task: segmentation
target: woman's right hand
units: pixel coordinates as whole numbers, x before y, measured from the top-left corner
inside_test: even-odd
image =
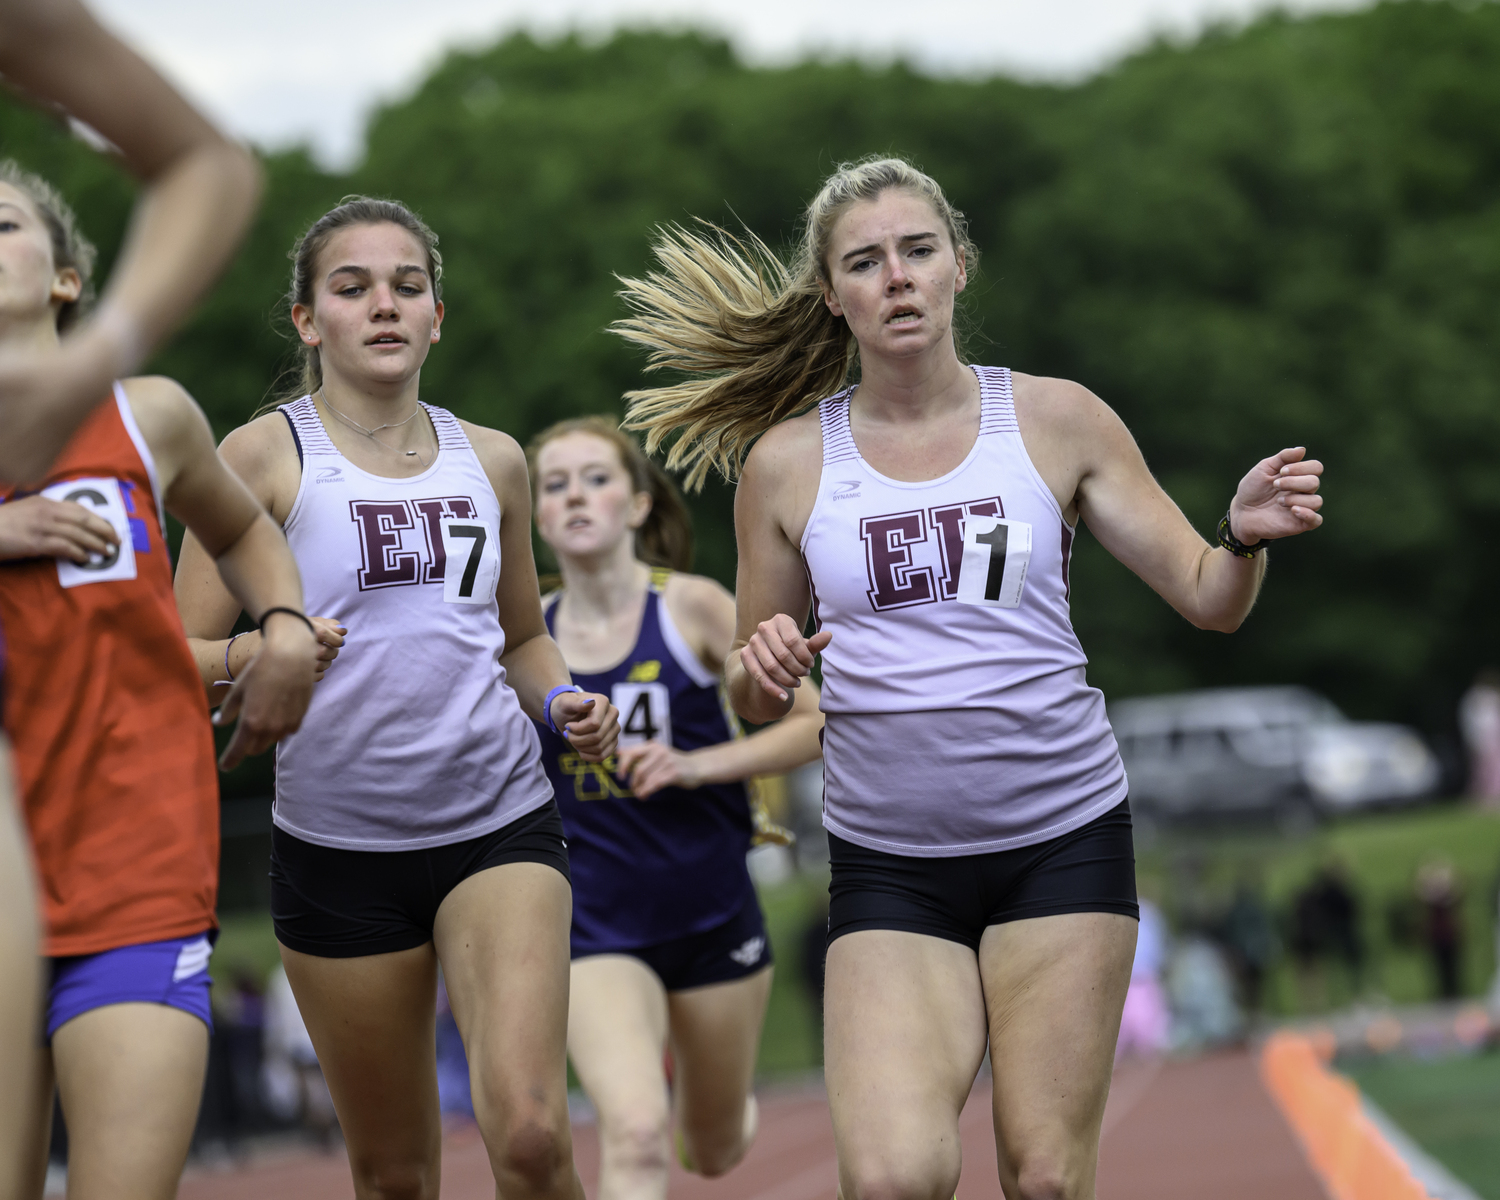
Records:
[[[340,649],[344,644],[348,630],[336,618],[314,617],[311,619],[316,630],[317,648],[314,683],[321,681],[328,668],[339,654]]]
[[[81,504],[34,495],[0,504],[0,561],[39,557],[63,558],[78,563],[87,563],[91,556],[107,557],[117,549],[119,537],[112,525]]]
[[[779,613],[768,621],[763,621],[740,652],[741,664],[764,691],[782,702],[790,699],[786,689],[799,687],[801,679],[809,674],[817,654],[821,653],[831,641],[831,631],[822,630],[810,638],[804,638],[797,622],[784,613]]]

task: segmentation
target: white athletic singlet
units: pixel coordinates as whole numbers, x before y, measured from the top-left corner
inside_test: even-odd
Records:
[[[1085,682],[1086,659],[1070,622],[1067,572],[1073,532],[1023,446],[1006,369],[975,367],[982,393],[978,439],[962,464],[941,478],[922,482],[891,481],[875,472],[859,454],[849,426],[849,390],[820,403],[824,458],[819,491],[802,540],[818,626],[833,633],[823,655],[825,825],[832,833],[865,847],[909,856],[937,857],[985,853],[1049,840],[1091,821],[1124,800],[1128,785],[1100,692]]]
[[[539,741],[498,661],[506,646],[495,597],[500,570],[500,502],[456,417],[441,408],[423,404],[437,435],[438,453],[421,475],[397,480],[366,473],[340,454],[329,437],[309,396],[280,408],[292,424],[302,464],[301,484],[284,529],[302,575],[307,613],[338,618],[348,629],[346,644],[319,684],[301,729],[277,746],[274,821],[284,831],[315,844],[349,849],[395,851],[453,843],[488,833],[545,804],[553,794],[541,764]]]

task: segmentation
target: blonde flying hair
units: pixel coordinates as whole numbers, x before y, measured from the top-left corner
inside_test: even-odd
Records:
[[[625,428],[645,431],[646,453],[655,454],[673,431],[681,431],[665,459],[669,469],[686,471],[685,487],[698,491],[712,468],[733,481],[753,441],[769,428],[842,387],[857,357],[857,345],[844,317],[834,315],[823,301],[822,288],[830,279],[826,258],[834,225],[849,206],[897,188],[924,198],[943,221],[956,252],[962,250],[971,276],[977,265],[977,249],[968,236],[967,222],[932,178],[902,159],[874,157],[840,165],[807,206],[799,250],[789,267],[753,232],[737,237],[704,221],[704,234],[675,225],[661,228],[652,247],[659,266],[642,279],[621,277],[622,293],[633,315],[610,326],[613,332],[649,350],[647,372],[674,370],[689,377],[680,382],[628,392]]]
[[[652,508],[640,528],[635,531],[635,556],[649,565],[684,571],[691,569],[693,554],[693,537],[690,516],[674,483],[659,464],[647,457],[637,440],[623,431],[616,422],[604,416],[594,415],[560,421],[545,429],[527,445],[526,454],[531,477],[534,503],[539,486],[538,457],[545,445],[569,434],[582,433],[599,438],[613,446],[630,478],[633,491],[649,494]]]

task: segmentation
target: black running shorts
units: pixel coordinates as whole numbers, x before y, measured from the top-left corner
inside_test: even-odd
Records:
[[[986,927],[1015,920],[1077,912],[1112,912],[1138,919],[1131,819],[1127,800],[1084,826],[1049,841],[1008,850],[958,857],[910,857],[864,848],[829,833],[831,870],[828,941],[859,930],[882,929],[919,933],[955,941],[977,950]]]
[[[771,949],[757,897],[752,891],[738,914],[719,926],[653,946],[606,951],[639,959],[657,975],[667,991],[672,992],[733,981],[756,973],[772,964]]]
[[[274,828],[270,866],[272,915],[277,939],[291,949],[318,957],[343,958],[395,952],[420,946],[431,940],[438,907],[450,892],[467,878],[489,868],[517,862],[535,862],[553,867],[568,879],[569,867],[563,824],[555,802],[551,801],[499,829],[466,841],[415,850],[360,851],[326,847],[301,840],[279,828]]]

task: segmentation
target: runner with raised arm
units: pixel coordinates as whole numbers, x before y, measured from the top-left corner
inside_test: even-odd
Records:
[[[1264,572],[1264,544],[1320,525],[1319,464],[1292,447],[1257,463],[1235,488],[1215,548],[1205,543],[1154,480],[1123,422],[1079,384],[963,363],[954,341],[953,307],[977,261],[962,218],[932,179],[896,158],[841,166],[808,206],[801,255],[788,270],[763,245],[669,230],[658,243],[659,271],[626,287],[636,312],[619,330],[652,350],[653,365],[686,371],[687,381],[633,394],[632,424],[648,430],[648,451],[680,429],[667,465],[737,475],[738,635],[725,675],[736,711],[753,722],[781,716],[821,652],[825,730],[825,822],[833,855],[826,1002],[826,1067],[844,1200],[949,1200],[960,1175],[958,1119],[988,1046],[1001,1185],[1012,1200],[1093,1198],[1098,1139],[1135,939],[1137,912],[1126,773],[1069,617],[1068,560],[1078,521],[1197,627],[1232,632],[1249,614]],[[857,349],[860,382],[844,386]],[[810,609],[819,631],[802,636]]]
[[[135,225],[99,318],[70,337],[11,343],[0,362],[0,481],[39,477],[116,378],[136,371],[147,353],[179,321],[222,268],[247,227],[259,193],[260,170],[247,151],[226,141],[145,63],[99,26],[77,0],[0,0],[0,77],[44,101],[57,103],[110,138],[145,187]],[[37,931],[34,882],[13,804],[7,745],[0,733],[0,1076],[15,1085],[0,1090],[0,1200],[14,1195],[26,1159],[20,1148],[29,1135],[38,986]]]
[[[581,685],[612,697],[623,719],[619,764],[587,765],[567,741],[539,726],[543,752],[568,835],[574,890],[568,1047],[574,1068],[598,1113],[601,1149],[598,1200],[665,1200],[674,1123],[683,1164],[708,1177],[721,1175],[740,1161],[756,1134],[757,1110],[750,1090],[772,973],[770,944],[745,859],[754,836],[784,839],[755,797],[753,776],[779,774],[819,757],[821,723],[815,686],[800,689],[786,718],[746,738],[723,701],[721,671],[734,637],[735,601],[717,582],[691,574],[692,536],[687,512],[670,478],[611,419],[590,417],[561,422],[538,435],[529,448],[538,530],[558,561],[563,585],[543,601],[549,628]],[[662,1062],[671,1050],[670,1093]]]
[[[0,488],[0,619],[10,635],[3,718],[14,739],[16,775],[42,886],[48,980],[45,1021],[28,1039],[45,1038],[43,1086],[25,1091],[37,1137],[16,1159],[27,1167],[29,1194],[41,1195],[54,1075],[69,1129],[69,1195],[78,1198],[174,1196],[201,1099],[208,1046],[210,953],[218,872],[218,794],[209,713],[174,603],[163,512],[180,518],[210,551],[211,569],[265,625],[266,642],[225,701],[225,713],[242,717],[223,759],[227,767],[296,729],[311,696],[315,651],[295,564],[280,532],[216,454],[207,422],[184,390],[166,378],[132,378],[114,384],[42,478],[21,488]],[[13,343],[35,346],[60,336],[86,284],[92,253],[62,199],[42,180],[5,161],[0,164],[0,355]],[[24,1079],[7,1076],[7,1101]]]
[[[53,104],[107,138],[143,186],[130,232],[100,303],[61,338],[29,343],[8,339],[0,358],[0,419],[7,435],[0,439],[0,480],[25,481],[39,476],[116,378],[131,374],[192,309],[224,267],[249,226],[260,192],[260,169],[246,149],[227,140],[142,59],[100,25],[78,0],[0,0],[0,78],[23,94]]]
[[[440,335],[443,312],[437,236],[397,202],[355,197],[315,221],[295,247],[289,312],[305,352],[301,395],[228,435],[221,452],[284,529],[298,562],[326,649],[343,647],[319,684],[302,731],[278,745],[271,874],[273,916],[285,969],[326,1077],[348,1148],[357,1197],[436,1199],[440,1187],[441,1131],[434,1048],[438,964],[471,1066],[473,1104],[501,1196],[582,1200],[571,1158],[565,1059],[571,897],[563,829],[529,716],[566,736],[583,762],[599,762],[612,753],[619,728],[610,698],[577,689],[543,619],[531,545],[530,489],[524,454],[513,439],[419,400],[420,369]],[[205,685],[238,674],[258,635],[229,639],[241,606],[216,580],[201,546],[187,538],[177,576],[178,599]]]

